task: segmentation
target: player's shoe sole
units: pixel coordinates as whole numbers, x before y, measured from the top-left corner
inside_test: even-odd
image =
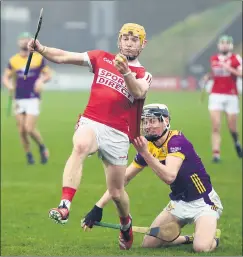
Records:
[[[53,220],[54,220],[55,223],[62,224],[62,225],[66,224],[68,220],[67,215],[68,217],[68,210],[66,210],[67,213],[66,218],[62,212],[63,207],[62,209],[54,208],[55,209],[51,209],[49,212],[49,218]]]

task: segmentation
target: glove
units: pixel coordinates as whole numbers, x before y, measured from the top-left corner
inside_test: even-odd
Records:
[[[87,226],[89,228],[92,228],[95,222],[95,221],[100,222],[102,220],[103,208],[101,208],[95,205],[91,211],[84,217],[85,218],[81,220],[81,225],[84,230],[86,230]]]

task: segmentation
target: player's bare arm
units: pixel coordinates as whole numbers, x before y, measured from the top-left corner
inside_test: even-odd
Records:
[[[34,88],[35,92],[40,93],[43,89],[44,84],[48,82],[51,78],[51,73],[50,69],[45,69],[47,70],[42,71],[39,78],[36,80]]]
[[[50,69],[48,68],[49,69],[44,69],[41,73],[41,78],[43,82],[44,83],[48,82],[52,77],[52,73]]]
[[[242,67],[236,68],[234,68],[228,64],[224,62],[220,63],[223,68],[228,71],[232,74],[238,77],[242,77]]]
[[[203,80],[206,84],[211,78],[212,80],[212,76],[211,72],[206,73],[203,77]]]
[[[206,85],[208,82],[208,81],[212,79],[212,74],[209,72],[205,74],[202,78],[199,83],[200,83],[201,94],[200,95],[200,101],[203,102],[205,98],[206,92]]]
[[[169,184],[173,183],[183,162],[183,159],[179,157],[171,156],[167,156],[166,159],[166,165],[164,165],[148,151],[147,142],[147,140],[143,137],[139,137],[134,140],[134,146],[144,159],[150,168],[155,172],[157,176],[167,184]]]
[[[147,92],[149,88],[149,85],[147,81],[143,79],[137,79],[129,72],[130,73],[126,76],[124,76],[124,79],[127,86],[129,90],[129,92],[131,92],[135,98],[140,99],[138,98],[143,98],[145,97]]]
[[[114,63],[114,64],[117,69],[123,76],[127,87],[129,91],[133,96],[133,97],[138,99],[140,98],[144,98],[149,88],[149,85],[147,81],[143,79],[136,79],[129,68],[127,59],[124,55],[120,54],[116,55]]]
[[[55,63],[60,64],[72,64],[81,66],[85,65],[84,58],[84,53],[71,52],[62,50],[60,49],[48,47],[43,45],[37,40],[36,41],[34,45],[34,39],[31,39],[28,44],[28,47],[29,51],[34,52],[34,51],[38,52],[44,57],[48,60]]]
[[[10,91],[13,91],[14,90],[14,86],[12,84],[11,80],[13,75],[11,70],[7,68],[6,68],[3,74],[2,78],[2,82],[5,87]]]

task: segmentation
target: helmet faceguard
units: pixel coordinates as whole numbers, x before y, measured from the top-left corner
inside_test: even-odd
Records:
[[[119,33],[118,40],[118,47],[120,51],[120,53],[126,56],[128,58],[126,59],[131,61],[136,59],[139,55],[145,46],[146,40],[146,33],[144,27],[140,25],[133,23],[127,23],[123,25]],[[140,44],[140,46],[132,49],[132,48],[129,49],[129,53],[126,53],[124,46],[121,41],[122,36],[131,36],[138,37]]]
[[[220,37],[218,43],[218,49],[221,54],[226,55],[233,50],[233,38],[227,35],[224,35]]]
[[[152,141],[152,142],[156,141],[165,135],[166,133],[170,128],[170,117],[168,109],[166,105],[162,104],[150,104],[145,106],[144,106],[141,119],[141,133],[148,141]],[[169,118],[169,122],[165,120],[165,118]]]

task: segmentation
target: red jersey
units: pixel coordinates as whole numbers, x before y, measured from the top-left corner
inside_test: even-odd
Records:
[[[106,125],[116,129],[127,134],[131,141],[136,137],[140,135],[140,119],[145,99],[135,99],[130,93],[125,84],[122,74],[114,67],[113,62],[115,55],[110,53],[98,50],[88,51],[86,57],[91,70],[94,74],[89,101],[83,114],[83,116]],[[145,68],[138,63],[136,66],[128,65],[133,74],[137,79],[144,78],[148,83],[150,85],[152,81],[152,77],[150,73],[146,72]]]
[[[238,94],[237,89],[237,77],[223,68],[222,66],[221,68],[220,62],[224,62],[228,63],[231,67],[237,69],[241,69],[242,67],[242,58],[238,55],[232,53],[227,56],[226,56],[219,54],[212,56],[210,60],[211,67],[212,71],[213,85],[211,93],[226,94],[232,95],[236,95]]]

